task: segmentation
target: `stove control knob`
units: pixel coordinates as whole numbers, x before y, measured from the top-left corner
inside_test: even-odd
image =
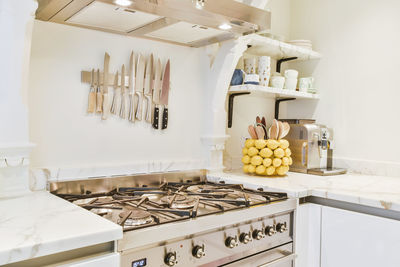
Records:
[[[177,264],[176,252],[170,252],[168,253],[167,253],[164,259],[165,264],[169,266],[175,266],[173,265]]]
[[[225,245],[229,248],[235,248],[233,247],[238,246],[237,237],[237,236],[233,237],[227,237],[225,241]]]
[[[275,234],[276,232],[276,231],[273,226],[269,225],[271,226],[267,226],[265,229],[265,235],[271,236]]]
[[[193,248],[192,253],[193,256],[200,259],[201,258],[204,256],[205,256],[205,251],[204,244],[201,246],[197,245]]]
[[[262,231],[260,230],[253,230],[252,235],[253,239],[259,240],[263,238],[264,236]]]
[[[286,223],[286,222],[284,223],[278,223],[276,226],[276,230],[281,233],[282,233],[287,230]]]
[[[251,240],[249,233],[241,233],[239,237],[239,241],[242,243],[246,244],[250,242]]]

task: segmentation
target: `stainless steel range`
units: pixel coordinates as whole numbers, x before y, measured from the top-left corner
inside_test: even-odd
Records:
[[[87,180],[49,183],[51,192],[122,226],[124,231],[123,239],[118,241],[117,248],[121,255],[121,265],[125,267],[154,266],[269,266],[279,267],[294,266],[294,257],[293,241],[294,231],[294,215],[297,203],[295,199],[288,199],[285,193],[268,192],[247,189],[239,184],[212,183],[207,181],[205,171],[185,172],[89,179]]]

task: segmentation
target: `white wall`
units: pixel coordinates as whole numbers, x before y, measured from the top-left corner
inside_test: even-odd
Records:
[[[296,39],[309,39],[313,41],[314,48],[323,54],[323,59],[321,59],[313,74],[316,78],[316,83],[321,95],[321,100],[315,104],[302,101],[288,105],[288,117],[314,117],[320,122],[332,127],[335,131],[336,148],[335,157],[344,158],[351,162],[357,162],[366,168],[376,161],[386,161],[394,164],[383,164],[389,169],[395,167],[400,170],[400,145],[397,140],[400,129],[399,119],[400,109],[399,101],[400,93],[400,34],[400,1],[394,0],[381,1],[375,0],[366,1],[362,0],[340,0],[336,1],[324,0],[294,0],[292,5],[291,38]],[[309,70],[303,71],[309,74]]]
[[[173,45],[141,39],[117,35],[51,23],[36,21],[34,27],[30,68],[29,99],[30,139],[37,145],[32,154],[32,167],[64,167],[95,166],[128,164],[139,161],[176,160],[193,161],[201,161],[203,156],[200,138],[202,121],[203,87],[202,67],[208,67],[204,50]],[[155,131],[148,123],[140,122],[134,124],[114,117],[102,122],[98,116],[86,114],[89,85],[81,83],[80,78],[81,70],[89,70],[93,68],[103,68],[104,51],[111,55],[110,70],[113,74],[123,63],[127,66],[131,50],[147,55],[151,53],[162,58],[164,63],[169,56],[171,60],[171,89],[169,101],[169,122],[168,129],[164,131]]]

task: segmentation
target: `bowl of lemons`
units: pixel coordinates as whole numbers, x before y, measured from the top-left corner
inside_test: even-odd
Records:
[[[289,167],[292,163],[291,152],[288,141],[284,139],[275,140],[277,139],[247,139],[242,150],[242,154],[243,172],[250,174],[254,174],[262,176],[284,176],[289,171]]]

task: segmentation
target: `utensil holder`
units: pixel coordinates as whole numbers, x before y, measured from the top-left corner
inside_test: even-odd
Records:
[[[253,174],[261,176],[285,176],[289,169],[289,167],[292,163],[291,152],[288,141],[284,139],[277,140],[273,139],[264,140],[262,139],[246,139],[242,152],[243,156],[242,159],[244,173]]]

